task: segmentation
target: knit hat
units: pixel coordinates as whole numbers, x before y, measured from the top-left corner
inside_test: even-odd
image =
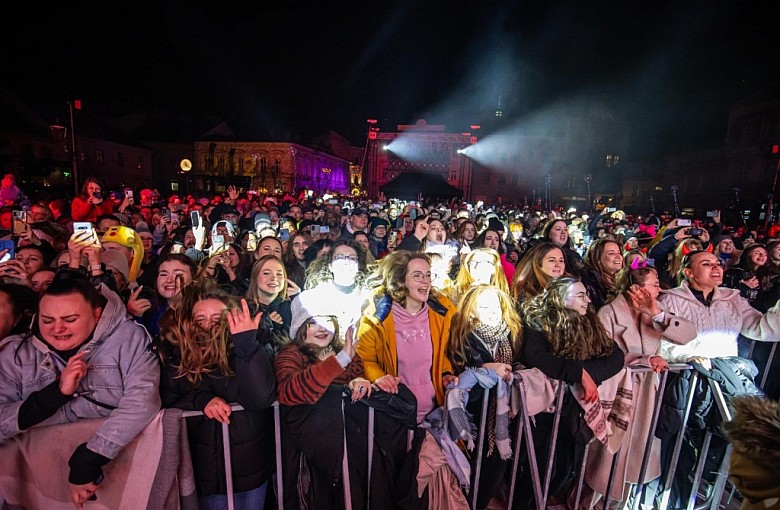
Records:
[[[260,230],[262,226],[270,226],[271,222],[270,217],[268,213],[261,212],[254,215],[254,224],[255,230]]]
[[[717,245],[721,242],[725,240],[731,240],[733,243],[733,238],[729,235],[724,235],[726,234],[718,236],[715,240],[715,245]]]
[[[136,223],[135,230],[138,233],[146,233],[150,234],[152,233],[148,225],[145,221],[140,221]]]
[[[322,312],[322,306],[318,301],[320,296],[313,296],[309,293],[303,292],[294,299],[291,308],[292,316],[290,328],[290,336],[295,337],[300,329],[306,321],[313,317],[332,317],[336,317]]]
[[[370,219],[369,227],[370,225],[369,232],[371,232],[376,228],[379,226],[385,226],[386,228],[390,228],[390,222],[380,217],[374,217]]]
[[[110,270],[113,272],[118,272],[122,274],[127,281],[129,278],[129,265],[126,256],[118,250],[108,249],[102,251],[100,257],[101,262]]]

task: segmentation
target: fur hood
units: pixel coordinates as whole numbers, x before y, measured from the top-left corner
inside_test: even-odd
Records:
[[[748,396],[732,398],[733,414],[733,420],[725,423],[723,427],[736,452],[752,460],[763,467],[780,475],[780,404],[776,401],[763,397]]]

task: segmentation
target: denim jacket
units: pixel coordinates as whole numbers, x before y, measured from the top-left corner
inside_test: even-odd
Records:
[[[88,365],[87,373],[80,382],[74,397],[62,406],[50,417],[36,426],[60,424],[86,418],[106,418],[86,445],[90,450],[112,459],[145,428],[160,408],[159,385],[160,373],[158,361],[149,349],[151,339],[146,329],[132,321],[118,295],[102,284],[97,288],[108,300],[91,339],[78,352],[88,352],[83,359]],[[0,442],[19,434],[18,417],[20,407],[30,395],[54,382],[67,363],[36,336],[34,330],[30,335],[9,337],[0,344]]]

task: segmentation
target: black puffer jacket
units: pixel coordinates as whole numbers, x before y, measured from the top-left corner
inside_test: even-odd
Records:
[[[273,471],[275,457],[273,413],[271,406],[276,398],[275,377],[268,353],[256,342],[254,330],[231,337],[235,348],[231,350],[229,364],[235,375],[229,378],[218,374],[206,374],[198,385],[194,385],[184,377],[176,377],[177,367],[181,361],[180,351],[166,344],[157,346],[162,352],[163,361],[160,388],[162,406],[190,410],[202,411],[214,397],[219,397],[229,403],[240,403],[246,411],[233,412],[230,417],[229,431],[230,435],[234,490],[239,493],[259,487],[269,479]],[[227,493],[221,425],[218,421],[204,417],[187,418],[189,441],[198,492],[202,495]]]

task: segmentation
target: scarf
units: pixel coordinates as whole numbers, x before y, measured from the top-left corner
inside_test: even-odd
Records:
[[[513,355],[511,345],[509,338],[509,329],[506,323],[502,322],[496,326],[491,326],[481,323],[475,326],[474,333],[491,351],[497,346],[493,357],[495,362],[511,364],[513,360]],[[492,455],[496,444],[496,438],[495,431],[496,423],[497,405],[496,398],[491,395],[489,403],[487,424],[488,448],[487,456]]]

